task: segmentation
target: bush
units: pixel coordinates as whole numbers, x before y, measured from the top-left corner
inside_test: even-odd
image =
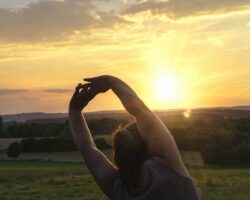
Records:
[[[229,165],[242,164],[249,164],[250,162],[250,138],[246,134],[240,133],[232,133],[230,134],[216,134],[212,136],[211,137],[207,144],[203,149],[201,154],[205,162],[205,163],[210,164]]]
[[[27,152],[28,153],[32,152],[36,152],[37,146],[37,140],[33,138],[28,138],[21,140],[20,144],[21,142],[23,152]]]
[[[22,150],[21,146],[18,142],[14,142],[10,144],[7,151],[7,154],[9,158],[15,158],[15,159],[21,154]]]
[[[69,138],[44,138],[38,139],[30,138],[26,138],[21,141],[21,144],[23,152],[29,153],[36,152],[60,152],[75,151],[76,149],[73,139]],[[96,144],[97,148],[102,149],[107,149],[112,148],[112,146],[106,142],[107,141],[103,138],[99,138],[94,140],[95,144]]]
[[[106,142],[107,141],[103,138],[97,138],[99,139],[95,139],[94,141],[98,149],[108,149],[112,148],[112,146]]]
[[[71,138],[44,138],[38,139],[30,138],[26,138],[21,141],[23,152],[31,153],[32,152],[60,152],[75,151],[76,149],[74,142]]]

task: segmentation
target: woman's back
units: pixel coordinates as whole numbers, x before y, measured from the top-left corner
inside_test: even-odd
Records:
[[[153,157],[145,162],[142,168],[143,172],[143,183],[137,188],[128,188],[123,184],[121,179],[117,175],[114,185],[114,189],[115,199],[124,200],[175,200],[198,200],[199,197],[192,179],[191,177],[187,177],[180,175],[176,172],[168,167],[163,160],[158,157]]]

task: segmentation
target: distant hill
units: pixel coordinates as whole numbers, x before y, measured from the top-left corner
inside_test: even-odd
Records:
[[[84,113],[84,117],[85,116],[87,120],[95,119],[112,118],[116,119],[123,120],[131,121],[133,118],[127,112],[123,111],[100,111],[96,112],[90,112]],[[34,119],[28,120],[25,122],[30,123],[34,123],[32,122],[39,123],[55,123],[59,124],[61,123],[65,123],[65,121],[67,117],[67,114],[65,114],[66,116],[65,116],[61,118],[52,118]]]
[[[37,112],[35,113],[22,113],[18,114],[2,115],[3,121],[6,122],[16,121],[17,122],[24,122],[29,120],[40,119],[49,119],[62,118],[66,118],[67,114],[65,113],[43,113]]]
[[[24,113],[18,114],[4,115],[2,116],[5,123],[6,122],[10,122],[14,121],[21,122],[27,122],[46,123],[50,122],[51,123],[64,123],[67,117],[67,113],[42,113],[39,112],[35,113]],[[241,117],[246,118],[250,118],[250,106],[237,106],[233,107],[229,107],[207,108],[200,108],[192,109],[191,113],[196,114],[214,114],[219,115],[225,117],[234,117],[238,118]],[[86,119],[90,119],[113,118],[131,121],[133,118],[125,111],[120,110],[118,111],[105,111],[89,112],[85,113]],[[186,109],[174,109],[170,110],[162,110],[154,111],[161,117],[165,117],[165,116],[181,114],[186,111],[184,110]]]
[[[232,109],[243,110],[250,110],[250,106],[236,106],[232,107]]]
[[[20,122],[28,122],[33,123],[31,122],[42,123],[49,123],[47,122],[54,123],[64,123],[66,119],[68,114],[66,113],[42,113],[38,112],[40,113],[24,113],[18,114],[2,115],[3,120],[5,123],[10,122],[15,122],[13,121]],[[110,118],[114,118],[127,120],[131,120],[132,118],[127,112],[123,111],[98,111],[96,112],[89,112],[85,113],[86,118],[89,119],[93,119]]]

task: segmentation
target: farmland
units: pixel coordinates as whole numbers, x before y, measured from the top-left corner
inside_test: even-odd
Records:
[[[51,153],[22,153],[18,158],[19,161],[46,161],[65,162],[81,162],[82,160],[81,156],[79,152],[55,152]],[[188,165],[195,166],[203,166],[203,161],[199,152],[186,151],[182,151],[184,152],[181,152],[184,162]],[[0,161],[3,160],[1,161],[12,160],[10,159],[9,159],[6,153],[0,153]],[[109,150],[103,150],[104,154],[110,159],[112,159],[112,150],[108,149]]]
[[[180,150],[184,162],[187,166],[198,188],[198,190],[203,200],[246,200],[250,199],[249,141],[250,127],[249,119],[236,117],[234,111],[232,116],[223,111],[224,116],[207,114],[201,115],[194,114],[188,119],[175,115],[162,116],[163,120],[169,128],[175,139]],[[52,151],[23,151],[16,160],[7,156],[6,152],[9,144],[15,141],[19,142],[29,136],[37,139],[45,137],[51,138],[58,137],[65,137],[72,140],[67,123],[62,123],[59,128],[51,124],[27,123],[6,124],[4,135],[7,137],[0,138],[0,200],[25,200],[29,199],[48,200],[52,199],[59,200],[82,200],[107,199],[99,189],[88,172],[79,152],[72,150],[66,152]],[[94,139],[103,138],[108,144],[112,145],[112,133],[120,122],[106,119],[89,121],[93,132]],[[105,154],[111,159],[113,150],[109,149],[102,149]],[[202,157],[200,152],[208,154],[207,161]],[[45,147],[49,149],[50,145],[46,143]],[[99,130],[105,130],[100,135]],[[42,132],[39,130],[48,130]]]
[[[0,161],[0,192],[1,200],[21,200],[34,199],[45,200],[49,199],[62,200],[98,200],[105,200],[107,199],[98,188],[89,174],[87,169],[84,163],[50,162],[39,162],[17,161]],[[203,200],[213,200],[217,199],[224,200],[247,200],[250,196],[250,168],[219,168],[197,167],[189,167],[189,170],[194,179]]]

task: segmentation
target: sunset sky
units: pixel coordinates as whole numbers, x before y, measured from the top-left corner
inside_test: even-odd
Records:
[[[146,103],[151,109],[163,109],[226,106],[241,105],[250,105],[250,0],[133,0],[48,0],[44,1],[32,0],[0,0],[0,114],[5,114],[25,112],[66,112],[72,90],[83,78],[107,74],[118,76],[128,83]],[[121,104],[112,93],[108,92],[99,96],[87,107],[86,111],[122,109]]]

